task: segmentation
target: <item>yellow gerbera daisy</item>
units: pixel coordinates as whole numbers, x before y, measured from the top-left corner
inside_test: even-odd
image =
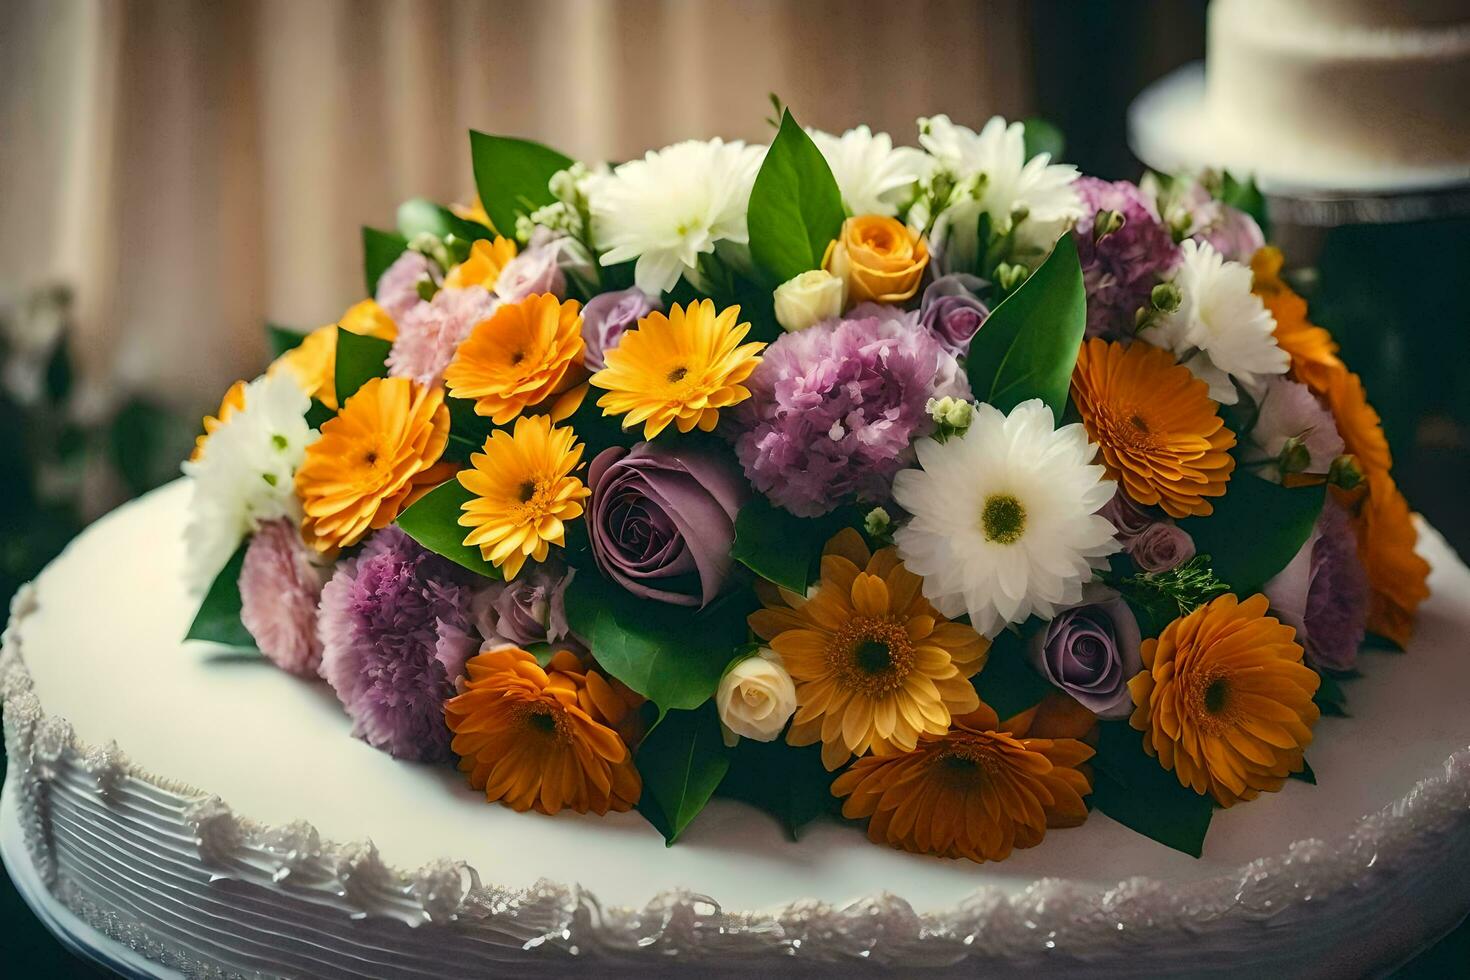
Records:
[[[488,290],[493,290],[503,269],[517,255],[517,247],[514,241],[497,236],[492,241],[483,239],[476,240],[471,247],[470,255],[446,274],[443,285],[447,288],[458,289],[478,285]]]
[[[547,416],[523,416],[517,420],[512,434],[497,429],[486,440],[483,452],[471,456],[471,467],[456,475],[459,481],[475,498],[465,503],[458,524],[472,529],[463,542],[466,546],[479,547],[484,559],[503,569],[506,579],[514,579],[528,558],[544,562],[551,544],[562,546],[565,541],[565,523],[583,515],[582,502],[591,492],[571,473],[580,465],[583,449],[570,428],[555,428]]]
[[[644,422],[644,437],[651,439],[673,422],[681,433],[696,428],[710,432],[718,421],[718,410],[739,403],[751,395],[742,384],[757,366],[764,342],[740,343],[750,330],[750,323],[737,323],[740,308],[734,305],[716,314],[714,303],[708,299],[683,307],[674,305],[667,316],[656,311],[639,320],[637,328],[623,336],[618,346],[606,354],[607,367],[593,376],[590,383],[608,391],[597,402],[606,415],[624,415],[624,429]]]
[[[396,324],[383,308],[372,299],[366,299],[350,307],[336,324],[329,324],[312,331],[296,347],[280,356],[271,366],[270,371],[284,369],[292,371],[305,392],[334,411],[338,408],[335,389],[335,358],[338,328],[357,334],[392,341],[397,335]]]
[[[514,303],[500,305],[491,317],[478,323],[460,346],[443,376],[452,397],[475,400],[475,413],[490,417],[498,425],[505,425],[528,408],[562,395],[552,406],[552,414],[558,421],[576,409],[563,406],[570,399],[580,404],[579,389],[585,379],[580,306],[575,300],[560,301],[553,294],[536,294]]]
[[[202,455],[208,438],[236,412],[244,408],[246,381],[240,380],[231,385],[225,394],[215,416],[205,416],[202,421],[203,432],[197,437],[194,449],[190,456],[190,460],[198,460]]]
[[[969,678],[984,666],[990,643],[968,626],[944,620],[922,595],[920,577],[906,569],[891,546],[871,555],[858,532],[846,528],[829,542],[823,555],[820,586],[809,599],[783,589],[748,619],[752,629],[780,654],[795,683],[798,707],[787,739],[792,746],[823,742],[822,756],[827,769],[835,769],[852,756],[872,752],[881,755],[914,750],[921,735],[947,733],[953,716],[974,711],[980,703]]]
[[[494,226],[484,207],[481,199],[477,193],[471,206],[458,203],[450,204],[450,210],[458,217],[462,219],[475,222],[493,231]]]
[[[371,530],[384,528],[421,494],[449,477],[454,466],[437,463],[448,441],[449,417],[442,390],[423,386],[404,378],[380,378],[367,381],[343,406],[339,414],[322,425],[320,438],[307,447],[305,458],[295,477],[304,515],[302,526],[303,538],[321,552],[358,543]]]

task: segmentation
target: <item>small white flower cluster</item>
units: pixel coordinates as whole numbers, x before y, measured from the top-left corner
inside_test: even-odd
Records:
[[[206,589],[243,539],[264,522],[283,517],[299,520],[299,505],[294,490],[294,476],[308,446],[318,435],[304,419],[311,402],[290,371],[278,370],[258,378],[245,386],[243,407],[232,414],[205,440],[200,456],[183,464],[183,472],[192,479],[192,495],[185,537],[188,546],[190,583],[198,590]]]

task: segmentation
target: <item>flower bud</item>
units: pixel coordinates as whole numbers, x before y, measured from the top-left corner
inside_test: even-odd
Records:
[[[1293,436],[1286,439],[1278,457],[1278,464],[1282,474],[1299,473],[1305,471],[1311,462],[1311,454],[1307,446],[1300,437]]]
[[[1095,215],[1093,230],[1094,241],[1100,241],[1104,238],[1122,229],[1126,222],[1126,217],[1118,210],[1099,210]]]
[[[775,741],[796,710],[796,698],[794,683],[779,655],[770,649],[762,647],[755,654],[733,664],[723,676],[716,691],[715,700],[720,720],[727,733],[727,744],[734,744],[733,735],[764,742]]]
[[[962,435],[969,429],[973,416],[973,407],[970,402],[951,396],[945,396],[938,399],[930,398],[926,403],[926,410],[934,421],[937,427],[936,438],[941,442],[952,436]]]
[[[875,540],[885,541],[889,539],[892,531],[892,520],[886,509],[880,506],[872,509],[866,516],[864,520],[864,530],[869,537]]]
[[[1330,466],[1328,474],[1328,482],[1333,485],[1345,490],[1352,490],[1362,483],[1364,475],[1356,456],[1349,454],[1344,454],[1335,458]]]
[[[844,281],[827,271],[819,269],[801,273],[777,287],[774,293],[775,316],[781,327],[788,332],[797,332],[824,320],[840,316],[847,294]]]
[[[1030,270],[1025,265],[1002,263],[995,270],[996,282],[1002,292],[1008,294],[1020,286],[1030,274]]]
[[[1150,303],[1154,309],[1164,313],[1172,313],[1178,310],[1182,302],[1182,294],[1179,288],[1171,282],[1157,284],[1152,290],[1150,296]]]

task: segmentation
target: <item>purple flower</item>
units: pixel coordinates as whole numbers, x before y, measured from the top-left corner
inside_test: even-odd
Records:
[[[587,528],[594,560],[603,574],[636,596],[677,605],[705,606],[721,591],[730,573],[735,518],[749,493],[738,472],[723,456],[701,450],[671,449],[645,442],[629,451],[617,446],[601,452],[590,465],[588,479],[591,495],[587,511]]]
[[[1070,695],[1101,719],[1126,718],[1134,706],[1126,683],[1143,668],[1140,650],[1141,636],[1135,617],[1124,601],[1114,593],[1099,589],[1096,600],[1063,611],[1030,638],[1028,654],[1033,666],[1050,682]]]
[[[342,561],[322,592],[319,633],[323,649],[321,671],[353,720],[353,734],[401,759],[435,761],[450,759],[450,732],[443,720],[443,701],[454,693],[455,680],[462,674],[465,660],[479,649],[471,614],[476,578],[464,569],[423,549],[397,527],[391,526],[371,536],[357,557]]]
[[[486,644],[497,646],[508,643],[523,647],[537,643],[555,643],[568,637],[569,631],[565,610],[565,590],[574,573],[554,562],[537,564],[509,583],[494,583],[477,594],[472,605],[473,619]]]
[[[1281,621],[1295,628],[1309,663],[1316,668],[1343,671],[1354,669],[1358,649],[1364,639],[1368,594],[1367,578],[1357,552],[1357,542],[1345,508],[1328,498],[1310,536],[1292,561],[1262,588]]]
[[[828,321],[798,332],[784,334],[770,345],[746,385],[753,394],[735,412],[737,456],[756,489],[795,515],[809,517],[825,514],[849,499],[878,502],[888,499],[893,475],[913,460],[912,440],[930,434],[934,423],[924,408],[928,399],[949,396],[969,400],[970,387],[956,360],[912,315],[864,303],[843,319]]]
[[[401,318],[422,301],[418,292],[418,283],[424,279],[438,282],[438,269],[425,255],[413,250],[405,250],[380,276],[376,286],[375,299],[395,322],[401,322]]]
[[[971,341],[989,314],[988,308],[975,294],[986,287],[986,281],[972,275],[959,273],[941,276],[924,289],[919,310],[919,322],[932,333],[944,348],[957,356],[962,356],[968,351]]]
[[[261,653],[283,670],[302,676],[316,677],[323,650],[317,635],[318,599],[323,587],[324,571],[312,562],[313,552],[302,542],[299,531],[292,520],[283,518],[262,524],[251,538],[245,555],[238,582],[241,604],[241,621],[255,640]]]
[[[1160,521],[1150,525],[1135,537],[1125,547],[1137,567],[1148,574],[1172,570],[1195,556],[1196,550],[1191,535],[1172,522]]]
[[[398,334],[386,359],[390,376],[410,378],[422,384],[436,386],[442,379],[443,372],[452,360],[457,349],[479,322],[490,317],[499,302],[483,287],[477,285],[464,288],[447,288],[439,290],[430,302],[421,302],[398,320]]]
[[[1265,245],[1264,234],[1254,218],[1247,213],[1232,206],[1220,203],[1218,214],[1208,227],[1193,237],[1209,243],[1228,261],[1248,263],[1253,255]]]
[[[532,295],[551,293],[563,299],[566,288],[566,280],[559,264],[561,246],[557,240],[543,241],[534,243],[507,263],[500,273],[495,284],[495,293],[505,302],[514,302]]]
[[[582,312],[583,318],[582,333],[585,344],[584,363],[589,370],[596,371],[605,368],[605,353],[617,346],[624,332],[635,327],[638,320],[656,308],[652,300],[635,286],[628,289],[600,294],[589,300]]]
[[[1119,488],[1114,495],[1098,512],[1114,526],[1119,543],[1126,551],[1134,539],[1158,521],[1156,517],[1135,503]]]
[[[1075,236],[1087,295],[1087,335],[1114,339],[1131,335],[1136,311],[1149,302],[1151,291],[1175,266],[1180,253],[1155,209],[1135,184],[1125,181],[1109,182],[1090,177],[1081,177],[1074,184],[1081,199],[1083,212],[1077,223]],[[1100,237],[1096,234],[1100,215],[1115,223],[1121,215],[1122,225]]]
[[[1258,399],[1259,411],[1250,435],[1251,452],[1246,461],[1274,464],[1266,472],[1279,482],[1282,470],[1326,476],[1335,459],[1346,450],[1331,414],[1305,385],[1276,376],[1268,381]]]

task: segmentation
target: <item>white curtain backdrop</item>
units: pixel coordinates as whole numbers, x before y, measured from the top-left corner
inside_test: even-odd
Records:
[[[331,320],[362,293],[358,227],[391,225],[395,203],[411,195],[465,201],[473,195],[466,132],[470,127],[540,139],[580,158],[618,160],[687,136],[767,139],[767,92],[778,92],[805,123],[838,130],[864,121],[912,143],[915,116],[943,111],[974,126],[995,112],[1022,117],[1031,101],[1024,2],[946,0],[343,0],[3,0],[0,4],[0,288],[15,290],[59,279],[75,288],[83,378],[98,392],[144,389],[191,411],[211,403],[230,380],[257,371],[266,357],[262,321],[310,327]]]

